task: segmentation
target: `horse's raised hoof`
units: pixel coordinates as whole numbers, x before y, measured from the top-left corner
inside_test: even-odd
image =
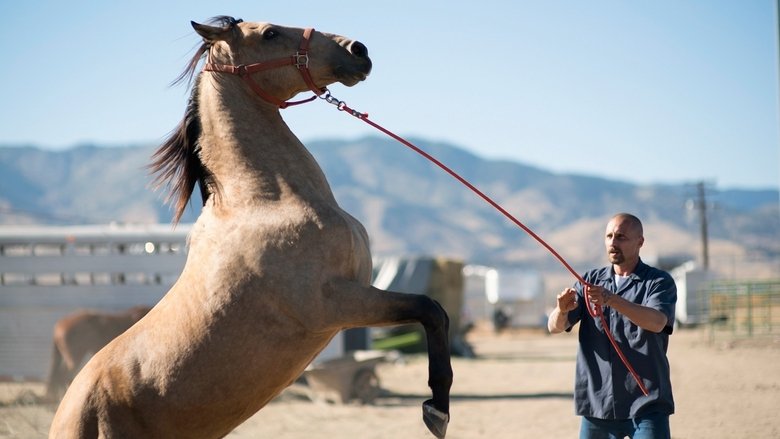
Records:
[[[428,400],[423,403],[423,419],[430,432],[440,439],[445,438],[449,420],[449,414],[442,412],[434,407],[432,400]]]

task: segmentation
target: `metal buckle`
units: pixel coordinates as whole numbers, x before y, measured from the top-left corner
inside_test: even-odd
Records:
[[[294,56],[295,64],[295,66],[299,69],[306,69],[308,68],[309,58],[307,53],[305,52],[296,52]]]

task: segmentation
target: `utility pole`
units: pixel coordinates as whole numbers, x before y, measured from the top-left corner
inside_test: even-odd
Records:
[[[696,208],[698,209],[700,222],[700,232],[702,247],[702,266],[705,271],[708,271],[709,267],[708,235],[707,210],[705,184],[702,180],[701,182],[697,183],[697,197]]]
[[[706,190],[707,184],[703,181],[695,183],[696,191],[696,195],[690,198],[686,202],[686,210],[692,214],[698,216],[699,222],[701,246],[701,266],[706,272],[709,268],[708,224],[707,211],[709,208],[706,198]]]

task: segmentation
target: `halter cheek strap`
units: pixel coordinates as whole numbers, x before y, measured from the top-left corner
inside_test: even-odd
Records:
[[[304,32],[297,52],[289,57],[275,59],[247,65],[243,64],[237,66],[209,63],[205,64],[203,70],[207,71],[234,74],[242,78],[257,95],[280,108],[285,108],[292,105],[296,105],[312,101],[318,96],[324,93],[327,89],[316,85],[311,75],[308,65],[309,61],[308,52],[311,36],[314,30],[313,28],[306,28]],[[300,72],[304,81],[315,96],[302,100],[289,102],[281,100],[264,90],[260,86],[250,75],[265,70],[283,67],[293,64]]]
[[[309,59],[308,52],[311,35],[315,29],[312,28],[305,28],[302,39],[299,45],[299,49],[294,56],[295,56],[295,64],[302,76],[309,89],[315,93],[318,96],[322,94],[326,91],[326,88],[321,88],[316,85],[311,75],[308,65]]]

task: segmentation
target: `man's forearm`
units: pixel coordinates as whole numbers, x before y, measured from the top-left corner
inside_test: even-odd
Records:
[[[559,308],[556,307],[550,314],[548,318],[548,331],[552,334],[560,333],[564,331],[568,328],[569,324],[568,319],[568,313],[562,313]]]
[[[606,304],[625,316],[635,324],[643,329],[654,332],[660,333],[668,323],[667,317],[661,312],[655,309],[644,306],[628,301],[617,295],[610,297],[610,301]]]

